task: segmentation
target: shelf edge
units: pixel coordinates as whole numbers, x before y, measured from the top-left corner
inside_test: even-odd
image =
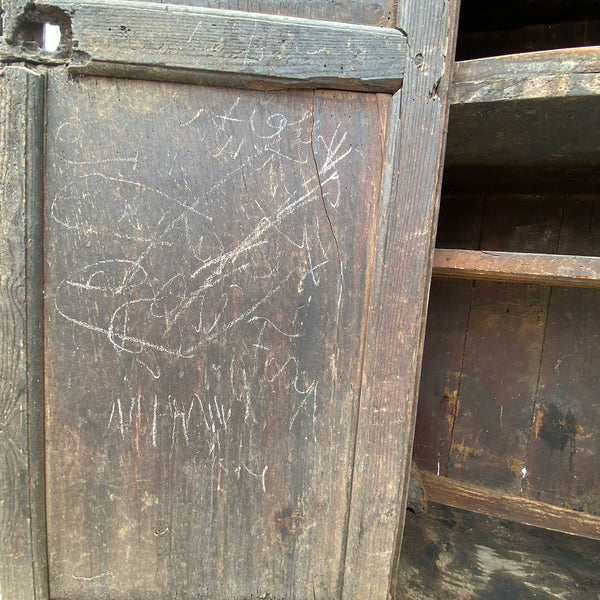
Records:
[[[573,48],[491,57],[457,62],[454,68],[451,92],[451,103],[456,104],[567,97],[576,96],[600,95],[600,45],[591,47]]]
[[[600,540],[600,517],[555,506],[542,502],[520,497],[503,494],[469,485],[444,477],[421,471],[422,481],[429,501],[488,516],[504,519],[526,525],[592,539]]]
[[[600,288],[600,257],[522,253],[452,249],[435,249],[432,275],[458,278],[539,284],[561,286],[593,288]]]

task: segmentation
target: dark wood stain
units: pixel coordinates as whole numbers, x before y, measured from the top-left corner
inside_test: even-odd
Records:
[[[536,422],[536,436],[545,442],[553,450],[563,452],[568,443],[571,456],[576,452],[575,441],[578,426],[574,416],[569,408],[564,414],[554,403],[547,406],[540,406]]]
[[[433,282],[421,388],[421,403],[415,436],[415,460],[427,470],[495,490],[597,514],[595,467],[589,462],[597,451],[595,382],[598,292],[592,289],[533,285],[463,281],[462,286],[474,285],[472,299],[458,287],[462,282],[442,279]],[[598,255],[597,195],[548,193],[532,195],[491,194],[484,202],[483,214],[478,207],[479,195],[449,195],[440,223],[441,241],[451,247],[497,251]],[[475,243],[475,217],[453,227],[453,207],[457,206],[457,219],[471,196],[476,214],[484,215],[481,241]],[[451,391],[456,389],[456,419],[448,421],[443,415],[452,407],[443,397],[453,398]],[[447,472],[443,464],[450,431],[450,455]],[[464,314],[470,314],[467,326]]]
[[[459,407],[454,428],[453,446],[448,471],[449,476],[518,494],[526,456],[532,409],[536,390],[550,288],[520,284],[509,284],[478,281],[474,285],[460,386]],[[561,198],[550,199],[539,196],[512,196],[494,195],[486,199],[479,248],[483,250],[499,250],[553,252],[557,248],[563,203]]]
[[[559,597],[569,600],[596,600],[600,582],[600,541],[584,539],[534,528],[431,503],[429,514],[424,516],[407,513],[405,533],[399,568],[400,575],[396,598],[407,600],[427,598],[434,600],[505,600],[509,598],[550,600]]]

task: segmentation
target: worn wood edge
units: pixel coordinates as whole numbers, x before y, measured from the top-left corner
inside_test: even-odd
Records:
[[[515,282],[575,287],[600,288],[600,257],[592,256],[579,256],[468,250],[456,249],[436,249],[434,254],[433,275],[439,276],[470,279]]]
[[[41,241],[43,229],[42,213],[43,209],[43,166],[45,75],[22,66],[6,66],[0,70],[0,75],[14,78],[23,94],[19,99],[20,115],[18,135],[22,139],[21,160],[13,162],[14,175],[21,180],[19,196],[15,197],[16,190],[12,190],[12,197],[2,199],[8,202],[22,204],[20,233],[23,250],[18,269],[22,269],[24,287],[22,315],[23,324],[22,337],[14,342],[23,349],[25,373],[26,405],[23,412],[26,420],[26,442],[20,452],[27,452],[27,506],[22,508],[28,522],[28,547],[31,554],[31,578],[30,584],[34,600],[49,600],[45,508],[45,468],[43,427],[44,423],[43,386],[43,285],[42,270],[43,253]],[[5,101],[11,102],[11,93]]]
[[[391,99],[387,111],[383,161],[381,177],[382,177],[377,215],[377,229],[373,255],[375,264],[370,266],[370,278],[366,301],[367,313],[362,334],[362,342],[363,352],[361,358],[361,386],[358,403],[358,414],[355,420],[354,443],[352,462],[354,466],[351,475],[349,505],[345,527],[346,531],[344,542],[344,568],[341,574],[339,587],[341,591],[341,598],[348,598],[346,579],[348,575],[348,569],[347,564],[355,544],[352,533],[352,504],[356,471],[357,446],[359,438],[360,406],[364,390],[366,371],[366,363],[369,328],[372,317],[370,315],[372,298],[377,295],[378,279],[375,272],[376,268],[381,268],[381,259],[377,260],[385,246],[385,240],[381,237],[382,230],[386,229],[387,215],[394,197],[397,181],[395,177],[400,136],[400,119],[402,100],[402,92],[398,91]],[[366,568],[364,575],[368,575]]]
[[[461,0],[444,0],[443,12],[447,11],[446,38],[446,45],[440,48],[443,70],[432,88],[428,93],[429,98],[438,100],[441,104],[438,110],[440,115],[438,145],[433,151],[436,164],[432,177],[429,201],[432,221],[424,272],[424,283],[422,291],[422,302],[419,308],[420,313],[416,365],[409,403],[412,416],[411,421],[410,432],[406,439],[404,454],[406,465],[403,470],[404,480],[400,482],[402,486],[402,494],[400,500],[398,522],[394,544],[394,553],[392,557],[389,590],[389,595],[393,594],[398,584],[398,564],[402,546],[405,518],[405,509],[407,504],[414,437],[417,413],[418,396],[426,326],[432,271],[433,257],[442,190],[442,185],[450,108],[450,96],[458,33]],[[417,55],[412,57],[414,65],[418,68]],[[398,7],[398,20],[400,20],[400,1]],[[404,194],[410,193],[409,187]]]
[[[406,55],[406,37],[396,29],[238,11],[131,1],[125,3],[112,0],[59,0],[54,3],[35,3],[34,14],[53,14],[61,23],[63,41],[56,54],[20,47],[0,46],[0,60],[28,60],[32,62],[54,63],[62,60],[73,74],[126,77],[245,88],[320,88],[393,93],[402,85]]]
[[[348,536],[342,598],[393,598],[402,536],[416,414],[416,402],[423,344],[434,238],[441,191],[441,181],[449,107],[447,96],[456,40],[459,0],[435,2],[431,0],[420,5],[398,2],[397,27],[408,35],[409,54],[403,89],[393,98],[387,125],[395,134],[386,140],[386,161],[378,221],[377,262],[374,266],[365,339],[365,350],[356,435],[354,470],[348,524]],[[398,259],[398,247],[410,241],[422,246],[415,253],[417,266],[411,258],[399,282],[387,272]],[[378,346],[385,346],[392,355],[406,358],[405,372],[386,373],[390,368],[381,369]],[[414,272],[422,276],[415,303],[397,310],[388,296],[393,295],[396,302],[404,302],[401,291],[415,281]],[[427,222],[414,229],[414,218],[405,218],[405,206],[412,203],[422,207]],[[414,149],[414,135],[420,135],[426,140],[428,157]],[[399,419],[381,429],[373,416],[381,412],[388,420]],[[373,440],[385,440],[385,448],[373,448]],[[391,334],[394,342],[389,345],[379,338],[384,331],[386,340]],[[372,472],[365,484],[360,479],[363,472]],[[400,317],[401,332],[392,327]],[[385,481],[380,477],[383,473],[392,475]]]
[[[19,13],[20,15],[27,4],[27,0],[2,0],[2,14],[0,14],[0,18],[2,21],[2,36],[0,36],[0,44],[3,38],[13,42],[12,32],[13,33],[16,27],[16,23]]]
[[[495,77],[504,77],[517,74],[524,75],[579,73],[600,73],[600,46],[588,46],[584,47],[540,51],[490,57],[455,62],[453,73],[453,83],[460,83],[489,80]]]
[[[44,309],[43,286],[43,192],[44,158],[45,104],[46,74],[35,72],[28,75],[26,162],[26,211],[26,335],[28,402],[28,433],[31,521],[33,552],[34,587],[36,600],[47,600],[49,596],[48,555],[47,548],[45,464],[45,440],[44,429],[45,417],[44,394]]]
[[[590,47],[552,50],[501,56],[457,62],[454,68],[450,100],[452,104],[479,102],[492,102],[512,100],[594,95],[600,95],[600,45]]]
[[[448,478],[421,471],[422,480],[429,501],[476,513],[576,536],[600,540],[600,517],[583,513],[518,496],[512,496],[473,486]]]

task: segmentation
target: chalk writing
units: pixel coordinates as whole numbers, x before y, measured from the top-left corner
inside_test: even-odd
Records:
[[[252,477],[265,492],[269,466],[249,456],[249,447],[262,426],[266,402],[285,397],[290,432],[299,424],[314,437],[318,410],[319,380],[303,366],[297,346],[309,347],[304,319],[325,276],[337,283],[334,319],[338,320],[345,272],[331,214],[344,203],[339,167],[354,151],[339,127],[325,137],[310,110],[292,118],[280,113],[265,115],[257,109],[243,111],[238,97],[227,108],[202,107],[178,125],[192,135],[199,158],[188,163],[202,169],[202,178],[172,171],[157,184],[148,173],[143,150],[130,157],[69,161],[75,173],[53,197],[49,215],[75,249],[72,268],[67,264],[54,292],[54,306],[58,316],[73,327],[105,341],[118,357],[129,357],[141,368],[135,377],[127,372],[138,391],[110,400],[106,413],[106,435],[142,440],[156,452],[188,448],[196,459],[210,462],[216,470],[237,477]],[[162,380],[173,381],[173,372],[186,372],[180,387],[160,387]]]

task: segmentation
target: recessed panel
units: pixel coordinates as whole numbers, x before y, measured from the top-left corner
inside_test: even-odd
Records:
[[[361,362],[367,284],[372,257],[387,96],[333,92],[253,92],[136,81],[87,78],[68,80],[57,72],[49,86],[46,221],[46,350],[48,521],[51,591],[54,598],[210,598],[338,596],[342,568]]]

